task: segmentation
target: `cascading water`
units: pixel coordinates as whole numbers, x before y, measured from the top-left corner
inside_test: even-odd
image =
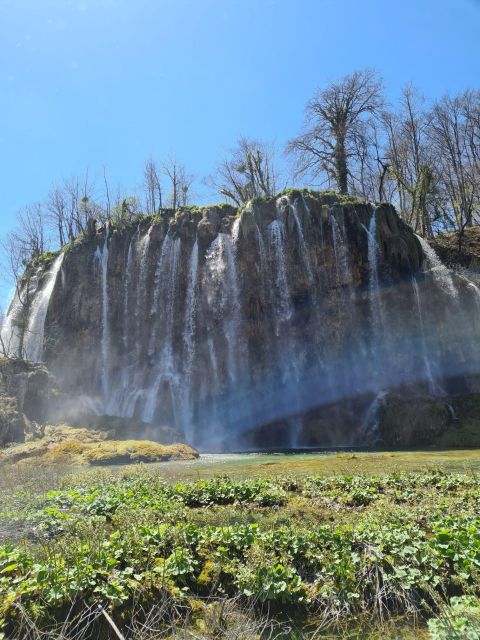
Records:
[[[146,394],[145,406],[143,412],[143,419],[148,422],[153,419],[158,405],[158,398],[160,386],[164,380],[168,383],[171,395],[180,382],[179,373],[177,369],[172,341],[172,337],[178,268],[179,264],[181,244],[180,238],[174,238],[168,232],[164,242],[156,276],[155,291],[154,296],[152,314],[156,314],[154,321],[155,331],[151,334],[156,338],[159,330],[162,330],[163,341],[158,348],[154,339],[151,343],[150,353],[156,359],[155,374],[151,385]],[[164,303],[161,314],[158,307],[161,298]],[[173,396],[172,399],[173,409],[179,411]]]
[[[231,239],[226,233],[220,233],[209,248],[206,255],[206,262],[212,285],[217,291],[215,298],[217,308],[216,313],[220,318],[227,345],[227,373],[231,382],[235,382],[238,376],[240,364],[243,359],[241,348],[239,332],[241,320],[240,298],[234,252]]]
[[[452,276],[450,272],[441,261],[434,250],[425,239],[418,235],[416,236],[421,245],[429,271],[431,272],[434,278],[438,283],[448,294],[454,298],[457,297],[457,291],[453,282]]]
[[[103,400],[106,409],[109,401],[109,393],[110,389],[109,380],[110,333],[109,320],[109,306],[108,283],[108,268],[109,250],[108,246],[109,234],[108,222],[105,229],[105,237],[102,249],[97,246],[95,256],[100,266],[100,284],[101,306],[101,343],[102,365],[101,383]]]
[[[21,295],[16,287],[13,298],[9,306],[9,311],[4,319],[1,330],[1,346],[2,355],[16,357],[20,355],[22,336],[22,330],[16,323],[21,314],[23,307]]]
[[[414,291],[417,308],[417,311],[420,328],[420,335],[422,355],[424,364],[425,374],[429,390],[433,395],[443,395],[443,391],[436,384],[428,351],[426,340],[422,306],[419,287],[416,278],[412,277],[412,284]]]
[[[351,277],[348,259],[348,253],[343,235],[339,225],[332,210],[330,213],[330,221],[332,233],[332,239],[335,259],[335,263],[337,278],[340,285],[349,285],[351,282]]]
[[[468,282],[468,286],[473,292],[477,314],[477,322],[480,326],[480,288],[472,282]]]
[[[47,274],[44,286],[39,292],[37,292],[29,309],[29,322],[24,337],[24,343],[25,357],[29,360],[40,363],[43,359],[44,345],[44,328],[50,300],[64,257],[64,253],[61,253],[55,260],[51,268]]]
[[[275,299],[274,303],[275,315],[275,328],[277,336],[279,335],[283,324],[287,322],[291,319],[293,313],[287,276],[287,272],[284,247],[284,226],[282,222],[278,220],[274,220],[268,227],[270,246],[274,266],[275,282]]]
[[[259,261],[259,265],[263,296],[266,297],[267,293],[266,287],[267,261],[267,253],[265,243],[263,238],[262,233],[257,223],[255,226],[258,245]]]
[[[388,212],[388,224],[382,222],[384,204],[374,211],[366,204],[331,207],[331,196],[318,203],[310,193],[307,202],[283,196],[272,202],[252,203],[243,215],[234,217],[230,208],[216,208],[204,214],[188,211],[154,220],[146,230],[144,219],[114,234],[99,232],[93,270],[91,242],[87,237],[88,261],[80,250],[66,254],[65,269],[68,280],[63,290],[51,282],[55,302],[48,314],[48,359],[57,348],[61,359],[73,352],[78,363],[87,354],[89,372],[96,371],[98,377],[83,387],[79,382],[79,394],[90,395],[89,406],[103,412],[149,421],[156,428],[171,427],[196,446],[237,448],[264,446],[263,435],[269,434],[271,446],[318,446],[315,429],[321,429],[327,444],[352,442],[342,430],[343,413],[337,419],[330,406],[346,405],[355,397],[353,416],[356,432],[373,442],[376,426],[367,405],[375,395],[377,409],[385,389],[426,382],[430,392],[440,396],[447,375],[476,371],[455,354],[473,352],[472,327],[479,333],[480,291],[475,285],[452,280],[450,273],[435,262],[430,251],[424,248],[426,272],[421,272],[422,254],[411,233]],[[100,295],[89,301],[87,283],[80,296],[76,290],[74,314],[69,306],[70,288],[89,282],[98,273]],[[96,318],[97,326],[74,326],[82,346],[64,342],[78,316],[82,323]],[[14,301],[1,334],[13,333],[19,306]],[[46,290],[47,275],[39,268],[40,289],[33,279],[30,292]],[[328,415],[319,422],[309,413],[322,406]],[[460,328],[453,327],[445,308],[451,309]],[[454,310],[466,299],[467,303],[463,316]],[[65,320],[57,309],[66,308]],[[358,417],[366,414],[368,426]],[[254,438],[258,428],[263,440]]]
[[[373,323],[377,328],[377,335],[383,332],[383,314],[381,294],[379,285],[378,262],[378,246],[376,236],[376,209],[372,213],[368,230],[368,251],[369,273],[369,295],[372,314],[372,319]]]
[[[133,263],[132,256],[133,256],[132,245],[134,241],[134,237],[133,236],[129,243],[126,266],[126,273],[124,293],[123,325],[123,333],[122,340],[126,351],[128,351],[129,345],[129,332],[128,328],[129,322],[128,323],[129,313],[129,294],[131,286],[132,274],[132,267]]]
[[[361,426],[361,438],[363,442],[370,443],[374,445],[378,443],[380,437],[379,430],[379,411],[384,405],[387,394],[386,390],[380,390],[376,395],[367,410],[367,412]]]
[[[184,430],[188,438],[191,439],[192,433],[192,423],[190,393],[192,370],[195,354],[195,326],[197,302],[198,278],[198,241],[196,238],[190,257],[188,285],[187,291],[183,338],[185,349],[184,362],[185,360],[184,372],[182,384],[182,409]]]
[[[308,281],[312,285],[314,280],[308,249],[306,244],[301,222],[298,215],[297,206],[297,202],[296,200],[291,204],[290,209],[294,217],[299,243],[300,245],[302,258]]]
[[[368,236],[368,249],[369,279],[368,286],[370,310],[371,314],[372,337],[370,343],[372,354],[372,359],[375,364],[375,370],[374,374],[377,376],[381,375],[381,367],[382,357],[381,350],[386,350],[388,339],[385,323],[385,312],[383,307],[382,294],[379,283],[378,260],[378,252],[376,209],[374,208],[371,215],[368,229],[366,229]]]

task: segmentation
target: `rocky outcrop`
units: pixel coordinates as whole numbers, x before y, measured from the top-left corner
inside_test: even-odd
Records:
[[[19,409],[17,399],[9,396],[0,396],[0,448],[12,442],[23,442],[25,438],[25,433],[27,429],[27,422],[24,415]]]
[[[480,226],[476,225],[471,227],[466,227],[461,235],[458,231],[439,234],[432,239],[430,243],[445,264],[454,268],[463,268],[478,272],[480,271]]]
[[[63,425],[47,425],[42,436],[34,440],[0,451],[0,465],[25,464],[73,466],[105,466],[109,465],[162,462],[174,460],[191,460],[199,457],[197,452],[186,444],[171,444],[167,445],[145,440],[111,440],[107,432],[67,426]]]
[[[378,443],[387,448],[415,448],[439,443],[441,437],[448,430],[449,426],[457,420],[455,412],[451,404],[444,399],[433,396],[389,393],[384,398],[379,408],[377,417],[378,423]]]
[[[314,446],[354,444],[373,393],[414,383],[423,395],[440,388],[447,393],[450,380],[462,380],[479,369],[480,355],[472,329],[472,314],[478,313],[477,299],[466,281],[453,281],[426,254],[414,232],[400,220],[391,204],[373,205],[326,193],[290,190],[274,198],[255,201],[238,210],[228,205],[165,211],[156,216],[137,217],[128,224],[108,225],[66,247],[49,302],[40,347],[45,360],[69,397],[75,397],[73,412],[121,417],[131,428],[178,436],[203,449],[231,450],[265,446]]]
[[[54,379],[43,365],[10,358],[0,358],[0,446],[13,442],[23,442],[27,436],[35,431],[35,423],[44,423],[55,407],[58,395]]]

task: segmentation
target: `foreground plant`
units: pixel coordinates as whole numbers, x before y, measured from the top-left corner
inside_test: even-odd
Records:
[[[294,620],[296,625],[338,629],[370,619],[379,624],[394,616],[413,616],[425,621],[449,596],[480,596],[480,480],[474,475],[437,472],[366,476],[308,477],[302,480],[289,477],[239,481],[224,476],[198,482],[169,485],[156,473],[142,471],[122,476],[105,475],[97,479],[70,482],[62,488],[42,494],[29,509],[22,524],[29,537],[21,543],[0,545],[0,627],[7,638],[36,637],[25,632],[25,620],[31,620],[31,628],[42,629],[101,607],[122,630],[141,624],[132,611],[147,610],[156,602],[168,602],[170,615],[157,622],[166,629],[172,628],[172,614],[176,621],[193,620],[206,604],[235,599],[237,609],[261,612],[277,623]],[[442,617],[430,624],[431,633],[443,634]],[[91,627],[106,624],[95,615]],[[3,520],[13,517],[6,511]],[[450,606],[459,608],[454,598]]]

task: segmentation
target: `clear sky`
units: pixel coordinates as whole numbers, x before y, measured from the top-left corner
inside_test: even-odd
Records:
[[[480,88],[480,2],[474,0],[161,0],[0,0],[0,236],[13,226],[16,212],[23,204],[43,199],[54,182],[86,171],[100,175],[105,166],[111,185],[120,183],[132,191],[140,186],[143,162],[149,155],[159,159],[173,153],[199,178],[211,173],[217,159],[233,144],[239,133],[276,142],[279,147],[301,127],[304,104],[320,83],[364,67],[375,67],[385,80],[388,97],[394,101],[404,83],[412,81],[429,99],[469,87]],[[196,187],[199,202],[216,199],[200,185]],[[5,296],[5,284],[0,290],[0,302]]]

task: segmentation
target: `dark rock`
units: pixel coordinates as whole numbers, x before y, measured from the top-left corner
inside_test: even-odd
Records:
[[[411,396],[407,394],[399,395],[391,392],[384,399],[378,413],[378,433],[381,444],[385,447],[402,448],[409,448],[436,444],[452,423],[455,415],[446,400],[429,396]]]

